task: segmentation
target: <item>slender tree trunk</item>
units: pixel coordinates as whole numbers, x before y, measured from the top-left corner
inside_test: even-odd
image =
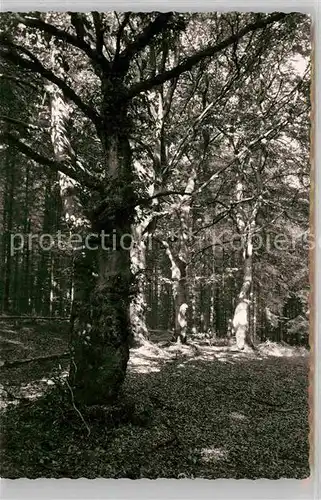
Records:
[[[55,262],[54,261],[54,257],[52,252],[50,252],[50,273],[49,292],[49,315],[51,318],[55,311],[54,310],[55,291],[54,284],[54,266]]]
[[[256,228],[256,217],[260,206],[261,200],[260,195],[254,205],[249,216],[247,216],[242,205],[244,187],[242,179],[238,175],[236,189],[236,199],[239,203],[236,218],[239,231],[242,237],[243,251],[243,279],[236,306],[234,313],[232,324],[236,339],[236,346],[241,350],[247,347],[254,348],[253,340],[250,335],[250,319],[249,317],[250,311],[251,291],[253,279],[253,246],[252,242],[255,228]]]
[[[210,311],[209,318],[210,324],[211,334],[214,339],[216,335],[214,323],[215,313],[215,305],[214,292],[213,288],[215,281],[215,257],[214,252],[213,250],[212,262],[213,268],[212,275],[212,279],[211,279],[209,292],[210,296]]]
[[[190,231],[192,226],[191,213],[191,195],[194,190],[195,186],[196,170],[192,168],[185,187],[185,194],[179,197],[179,204],[176,208],[179,217],[180,229],[178,235],[178,250],[174,252],[166,241],[162,241],[164,247],[167,255],[171,263],[172,285],[174,303],[175,319],[175,332],[174,336],[178,342],[186,343],[187,339],[187,324],[188,294],[187,271],[189,253]]]
[[[191,287],[190,298],[191,309],[190,310],[190,329],[193,334],[197,333],[196,321],[197,313],[197,300],[196,298],[197,296],[196,281],[194,278],[193,286]]]
[[[238,301],[234,312],[233,323],[233,327],[236,339],[236,344],[239,349],[244,349],[245,345],[252,347],[253,343],[250,337],[249,324],[249,316],[250,294],[252,279],[253,279],[252,272],[252,245],[249,241],[245,251],[243,267],[243,280],[240,293],[239,292]]]
[[[253,339],[254,345],[257,341],[257,296],[255,292],[253,299]]]
[[[147,301],[145,292],[146,268],[146,244],[148,240],[148,234],[144,233],[147,226],[145,221],[141,221],[143,222],[134,224],[132,229],[133,239],[130,253],[133,276],[135,276],[136,292],[131,303],[130,310],[130,317],[133,330],[134,339],[137,344],[144,342],[148,337],[148,331],[146,323]]]
[[[172,290],[174,305],[174,315],[175,319],[174,326],[174,338],[177,342],[186,343],[187,337],[187,311],[188,307],[187,300],[188,295],[187,286],[187,265],[185,261],[181,260],[178,255],[174,255],[167,242],[163,240],[163,244],[166,250],[166,253],[171,263]]]
[[[21,293],[21,288],[19,285],[21,281],[21,277],[22,257],[22,252],[15,256],[15,263],[13,281],[13,293],[14,305],[14,309],[19,315],[21,311],[21,298],[20,291]]]
[[[158,271],[157,267],[155,267],[153,275],[154,277],[152,285],[152,299],[151,301],[153,328],[157,328],[158,327],[159,317],[159,307],[158,298],[159,278]]]
[[[131,251],[131,257],[132,271],[135,277],[136,289],[136,294],[132,301],[130,309],[131,323],[135,341],[138,345],[148,339],[148,331],[146,323],[147,303],[145,291],[146,269],[146,245],[150,240],[156,224],[158,201],[155,197],[151,204],[151,208],[146,214],[146,209],[137,209],[136,220],[132,230],[133,239]],[[164,187],[164,180],[162,177],[162,173],[167,165],[167,157],[164,136],[164,127],[166,118],[171,104],[173,92],[169,92],[166,99],[164,96],[164,92],[163,88],[158,88],[155,92],[156,99],[149,100],[149,111],[154,120],[155,128],[154,146],[152,153],[152,165],[147,166],[136,163],[136,176],[142,184],[146,185],[146,180],[149,179],[147,187],[148,195],[153,196]],[[162,71],[166,68],[160,68]]]
[[[181,261],[179,262],[180,278],[174,283],[174,293],[175,321],[175,335],[178,342],[186,343],[187,339],[187,311],[188,307],[187,300],[188,293],[187,289],[186,272],[187,267],[185,262]]]
[[[26,244],[22,250],[21,277],[21,286],[20,311],[23,315],[28,312],[29,296],[30,292],[29,287],[29,256],[30,250]],[[29,187],[30,171],[30,165],[28,161],[26,164],[25,180],[24,199],[24,208],[23,231],[26,236],[30,230],[30,223],[29,214],[30,212],[29,201],[30,185]]]

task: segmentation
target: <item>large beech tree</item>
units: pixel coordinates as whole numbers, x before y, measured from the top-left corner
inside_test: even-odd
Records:
[[[113,248],[106,249],[111,242],[97,238],[91,241],[93,250],[79,249],[76,258],[75,298],[71,347],[72,358],[69,381],[76,402],[80,404],[107,404],[116,398],[126,373],[131,335],[129,312],[132,291],[132,275],[129,251],[122,244],[124,235],[130,234],[135,217],[135,208],[142,203],[135,193],[134,172],[130,139],[135,125],[131,111],[132,104],[138,95],[179,77],[207,58],[212,58],[244,37],[258,30],[264,31],[270,24],[291,22],[291,16],[282,13],[245,15],[243,24],[227,37],[217,35],[215,42],[144,78],[140,77],[134,69],[135,58],[140,54],[148,56],[150,48],[158,37],[184,33],[190,16],[171,13],[152,13],[146,14],[93,12],[88,14],[75,13],[51,14],[34,13],[22,14],[8,13],[2,17],[0,56],[7,66],[16,67],[46,92],[45,97],[51,104],[51,125],[52,156],[46,156],[32,138],[22,139],[17,131],[1,129],[2,141],[47,168],[59,173],[66,218],[85,232],[114,234]],[[70,106],[78,120],[96,134],[97,163],[83,164],[69,145],[66,106]],[[79,77],[79,73],[90,81],[85,84]]]

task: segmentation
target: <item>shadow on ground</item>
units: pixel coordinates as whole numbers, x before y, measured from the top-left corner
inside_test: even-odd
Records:
[[[308,453],[308,357],[295,351],[292,356],[232,352],[224,347],[198,345],[195,341],[192,345],[160,347],[150,343],[133,350],[120,403],[113,408],[96,408],[81,410],[81,417],[71,405],[68,391],[59,386],[48,384],[48,375],[53,384],[60,367],[55,363],[47,366],[47,378],[41,374],[45,388],[38,384],[38,395],[34,400],[23,399],[7,405],[2,411],[1,477],[63,477],[160,478],[271,478],[303,478],[309,476]],[[25,378],[19,373],[21,387],[33,382],[37,386],[34,372],[25,372]],[[4,385],[10,383],[8,373]]]

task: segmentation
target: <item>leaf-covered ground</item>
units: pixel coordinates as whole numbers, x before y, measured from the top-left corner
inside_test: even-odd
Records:
[[[265,344],[255,353],[239,353],[222,346],[212,346],[194,339],[189,346],[170,346],[160,342],[133,349],[121,400],[115,408],[101,408],[83,409],[80,416],[70,403],[70,397],[59,381],[68,367],[59,361],[37,362],[17,367],[0,369],[4,397],[1,412],[2,427],[1,462],[1,476],[9,478],[25,477],[34,478],[40,477],[179,478],[301,478],[309,477],[308,368],[309,357],[305,351]],[[64,351],[65,341],[60,330],[49,335],[44,331],[39,344],[39,330],[24,328],[18,332],[9,328],[0,333],[11,348],[1,355],[8,360]]]

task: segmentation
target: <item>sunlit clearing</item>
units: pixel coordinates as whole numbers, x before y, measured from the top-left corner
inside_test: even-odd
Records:
[[[129,366],[131,371],[135,373],[145,373],[160,372],[160,357],[148,347],[143,346],[139,348],[132,351],[128,366]]]
[[[227,451],[221,448],[209,447],[211,448],[205,448],[201,449],[201,452],[202,460],[207,463],[210,462],[216,462],[227,457],[228,453]]]
[[[5,385],[1,385],[1,401],[0,408],[5,408],[9,405],[17,405],[22,399],[35,400],[41,397],[57,384],[58,379],[46,378],[45,376],[44,378],[30,382],[17,388],[10,387],[9,391],[7,390]],[[68,374],[68,370],[65,370],[59,374],[59,382],[63,382],[63,380],[67,378]]]
[[[155,373],[160,372],[160,366],[155,364],[150,363],[144,364],[143,363],[139,365],[133,365],[131,371],[134,373],[142,373],[140,374]]]
[[[281,357],[304,357],[309,355],[309,351],[303,347],[292,346],[278,343],[274,342],[266,341],[258,346],[259,353],[266,356]]]
[[[242,413],[236,412],[231,412],[229,416],[230,416],[231,419],[237,421],[241,421],[248,420],[248,417]]]

